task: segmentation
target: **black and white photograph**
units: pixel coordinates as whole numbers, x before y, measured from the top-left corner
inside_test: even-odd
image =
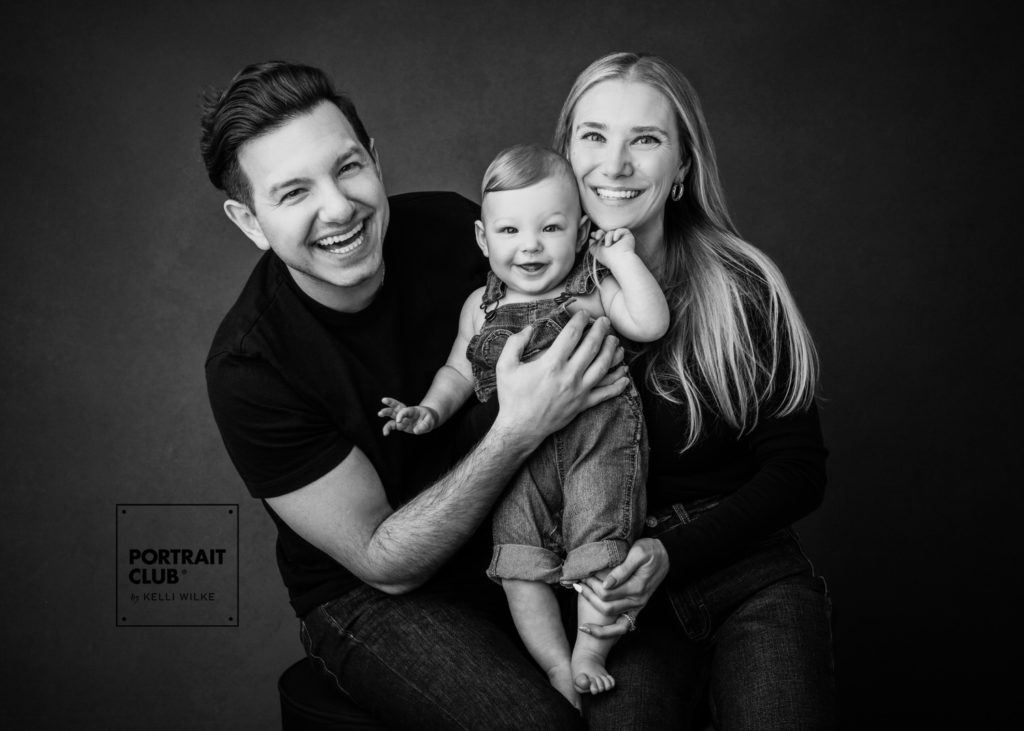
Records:
[[[43,0],[6,7],[0,30],[4,245],[0,312],[3,482],[2,725],[8,729],[571,730],[975,729],[1015,727],[1019,680],[1022,494],[1019,485],[1021,281],[1019,218],[1019,26],[999,4],[598,0],[81,2]]]

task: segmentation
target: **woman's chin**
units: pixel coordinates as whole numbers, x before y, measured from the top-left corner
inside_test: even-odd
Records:
[[[596,214],[591,214],[588,210],[587,212],[592,224],[592,228],[598,228],[605,231],[611,231],[620,228],[625,228],[632,229],[636,217],[618,214],[614,212],[600,211]]]

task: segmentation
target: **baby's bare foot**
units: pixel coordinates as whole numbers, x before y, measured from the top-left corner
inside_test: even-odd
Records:
[[[574,686],[572,676],[572,669],[570,664],[567,662],[552,667],[547,672],[551,685],[571,703],[577,710],[581,710],[581,702],[579,694]]]
[[[603,664],[603,657],[583,652],[574,652],[571,665],[575,689],[582,694],[588,692],[594,695],[611,690],[615,685],[615,681],[605,668]]]

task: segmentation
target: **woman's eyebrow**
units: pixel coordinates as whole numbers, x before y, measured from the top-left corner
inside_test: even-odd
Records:
[[[637,133],[656,132],[664,135],[668,134],[664,129],[655,125],[647,125],[643,126],[636,126],[632,128],[632,131]]]

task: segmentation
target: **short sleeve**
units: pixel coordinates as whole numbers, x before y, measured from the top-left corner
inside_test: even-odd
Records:
[[[208,394],[215,419],[231,459],[253,497],[264,498],[279,496],[308,485],[331,470],[347,457],[353,446],[352,441],[343,436],[325,413],[320,412],[314,404],[304,402],[269,363],[257,357],[244,357],[226,353],[211,357],[206,366]]]

